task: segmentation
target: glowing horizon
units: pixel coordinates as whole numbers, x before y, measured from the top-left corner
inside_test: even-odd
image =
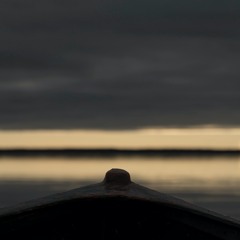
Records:
[[[153,149],[160,148],[177,148],[220,149],[240,149],[240,128],[218,128],[212,127],[202,128],[198,128],[182,128],[160,129],[146,129],[113,131],[95,130],[15,130],[10,131],[4,130],[0,131],[0,148],[6,148],[4,149],[15,148],[78,148],[105,148],[128,149],[136,149],[149,148]]]

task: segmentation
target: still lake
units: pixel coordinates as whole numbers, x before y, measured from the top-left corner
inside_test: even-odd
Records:
[[[106,172],[112,168],[121,168],[127,170],[131,175],[132,181],[161,192],[166,193],[203,207],[234,218],[240,219],[240,158],[223,156],[215,157],[164,157],[148,157],[137,156],[133,157],[109,157],[105,158],[97,157],[29,157],[25,158],[13,157],[0,157],[0,207],[9,206],[21,202],[80,187],[85,185],[102,181]]]

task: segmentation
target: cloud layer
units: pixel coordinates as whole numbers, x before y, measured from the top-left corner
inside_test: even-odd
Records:
[[[239,1],[166,1],[99,1],[95,0],[85,1],[44,1],[38,2],[9,0],[1,2],[0,13],[0,123],[0,129],[75,129],[126,129],[152,127],[189,126],[210,124],[228,126],[239,126],[240,118],[239,106],[240,98],[240,67],[240,30]]]

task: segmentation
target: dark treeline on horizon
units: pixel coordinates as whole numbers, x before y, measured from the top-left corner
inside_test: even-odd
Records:
[[[103,157],[126,156],[142,156],[146,157],[163,156],[176,157],[199,156],[197,157],[204,156],[211,157],[224,156],[240,156],[240,150],[236,150],[224,149],[223,150],[217,149],[0,149],[0,157],[8,156],[19,157],[39,157],[43,156],[56,157],[64,156],[69,157]]]

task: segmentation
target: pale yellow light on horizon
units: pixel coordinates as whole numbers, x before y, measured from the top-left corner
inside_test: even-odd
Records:
[[[240,128],[191,128],[181,129],[174,128],[170,129],[148,129],[117,131],[84,130],[49,130],[15,131],[0,131],[0,148],[48,148],[106,148],[129,149],[135,149],[150,148],[154,149],[159,148],[197,148],[226,149],[239,149],[240,145]]]
[[[99,181],[103,179],[106,172],[112,168],[120,168],[125,169],[130,172],[132,179],[139,179],[152,182],[162,180],[175,181],[183,179],[187,180],[192,179],[210,182],[218,180],[234,179],[240,182],[239,168],[240,170],[240,160],[235,158],[230,160],[224,157],[220,158],[216,161],[210,161],[207,159],[201,159],[200,162],[198,158],[184,159],[180,161],[176,158],[172,158],[167,160],[163,157],[158,159],[158,161],[150,158],[132,158],[129,160],[128,158],[120,157],[114,160],[110,159],[103,159],[99,162],[99,158],[89,160],[88,158],[78,161],[64,158],[52,159],[48,157],[38,160],[26,159],[19,161],[19,159],[6,157],[0,161],[0,180],[15,179],[20,179],[25,180],[29,179],[68,180],[84,180],[99,179]]]

